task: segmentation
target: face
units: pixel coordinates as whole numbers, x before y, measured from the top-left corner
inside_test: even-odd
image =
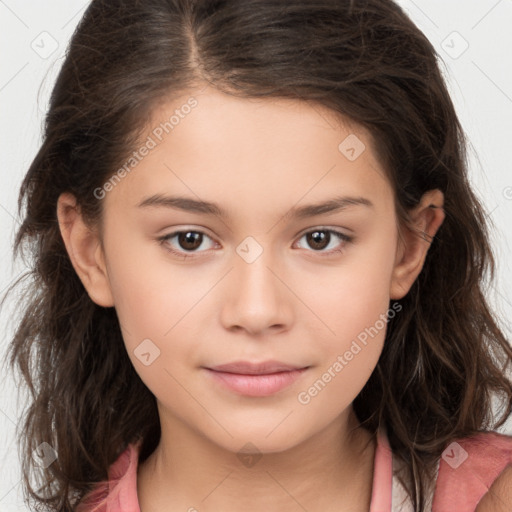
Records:
[[[109,288],[122,328],[127,352],[138,374],[157,399],[161,415],[232,451],[250,440],[263,452],[284,450],[298,444],[332,424],[345,413],[370,376],[382,350],[397,252],[397,223],[392,189],[376,156],[368,132],[337,119],[327,109],[300,101],[279,99],[240,99],[207,89],[190,93],[159,107],[138,151],[136,165],[96,193],[104,196],[103,257]],[[226,375],[211,368],[239,361],[254,363],[276,361],[300,370],[265,377]]]

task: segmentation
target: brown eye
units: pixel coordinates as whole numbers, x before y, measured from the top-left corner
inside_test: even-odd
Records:
[[[202,233],[191,231],[185,232],[180,232],[177,239],[180,247],[184,249],[189,251],[194,250],[201,246],[202,240]]]
[[[342,251],[347,243],[351,242],[353,238],[335,230],[326,228],[324,229],[317,229],[304,233],[300,238],[306,240],[307,247],[303,248],[309,248],[318,253],[328,255],[333,253],[337,253]]]
[[[201,231],[189,230],[180,230],[159,238],[158,240],[167,250],[173,254],[180,256],[184,258],[193,257],[207,251],[205,250],[199,250],[203,246],[205,241],[210,241],[210,247],[206,246],[206,249],[213,248],[215,243],[210,237]]]
[[[306,238],[309,245],[316,250],[320,250],[325,248],[329,244],[330,238],[330,233],[326,231],[313,231],[306,234]]]

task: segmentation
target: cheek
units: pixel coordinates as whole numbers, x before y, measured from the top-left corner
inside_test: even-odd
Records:
[[[186,382],[188,366],[196,365],[197,340],[201,338],[191,333],[192,305],[200,300],[201,290],[190,291],[187,281],[178,271],[171,273],[155,265],[134,265],[134,261],[127,258],[121,258],[113,264],[112,280],[116,312],[122,329],[122,334],[127,353],[137,374],[154,395],[160,399],[180,402],[181,398],[186,400],[179,382]]]
[[[135,235],[127,228],[120,226],[117,230],[110,229],[110,237],[106,246],[109,279],[119,319],[128,332],[136,332],[139,336],[161,338],[184,316],[191,307],[199,301],[212,277],[196,271],[192,272],[189,267],[171,262],[164,247],[159,245],[156,240],[147,240],[141,235]]]
[[[153,357],[160,351],[159,357],[164,354],[164,342],[168,342],[170,335],[166,336],[184,313],[184,305],[190,302],[183,294],[192,293],[182,282],[184,278],[179,271],[170,272],[171,267],[163,265],[165,251],[155,243],[150,243],[135,236],[127,229],[120,226],[117,230],[110,229],[110,238],[106,239],[105,246],[107,257],[109,279],[116,309],[127,351],[136,369],[144,371],[144,367],[136,357],[138,347],[145,340],[146,345]],[[184,293],[176,293],[176,289],[180,289]]]
[[[328,396],[345,396],[353,400],[370,376],[377,363],[383,347],[387,325],[386,319],[390,307],[389,286],[393,269],[395,250],[393,230],[382,230],[381,235],[366,245],[364,251],[355,247],[339,267],[324,275],[317,284],[323,292],[316,294],[316,299],[312,305],[327,328],[316,331],[315,342],[320,359],[320,387],[327,382],[333,393],[325,393],[322,400],[329,400]]]
[[[321,284],[322,292],[317,294],[317,307],[329,321],[329,325],[336,335],[331,338],[337,337],[342,344],[357,337],[360,333],[376,324],[382,328],[380,318],[388,311],[390,299],[389,295],[391,278],[393,271],[396,247],[393,229],[386,230],[382,229],[379,235],[371,240],[358,246],[354,245],[340,265],[324,275]]]
[[[310,381],[304,385],[297,397],[299,404],[307,406],[307,410],[328,413],[333,419],[339,411],[350,405],[362,389],[375,369],[384,345],[387,325],[386,318],[389,307],[389,298],[385,284],[376,284],[373,273],[368,273],[362,278],[356,278],[355,274],[339,281],[343,286],[338,288],[331,281],[331,301],[325,306],[325,323],[329,325],[330,331],[323,329],[321,337],[316,330],[315,342],[318,366]]]

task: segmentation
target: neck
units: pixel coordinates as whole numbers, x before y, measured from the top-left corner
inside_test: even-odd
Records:
[[[256,454],[252,458],[228,451],[195,432],[177,420],[161,414],[162,435],[157,448],[138,468],[137,489],[141,511],[152,510],[224,510],[269,511],[294,510],[351,512],[368,511],[371,499],[375,442],[367,431],[358,427],[358,421],[350,407],[326,428],[294,447],[281,452]]]

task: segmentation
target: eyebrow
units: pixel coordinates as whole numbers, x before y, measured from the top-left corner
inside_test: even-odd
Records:
[[[156,194],[142,200],[137,206],[140,207],[162,207],[178,209],[188,212],[218,216],[225,219],[229,218],[227,212],[214,203],[180,196],[168,196],[160,194]],[[362,206],[373,208],[373,203],[368,199],[361,197],[338,196],[320,203],[312,204],[299,207],[293,207],[286,215],[294,218],[301,219],[344,210],[351,206]]]

